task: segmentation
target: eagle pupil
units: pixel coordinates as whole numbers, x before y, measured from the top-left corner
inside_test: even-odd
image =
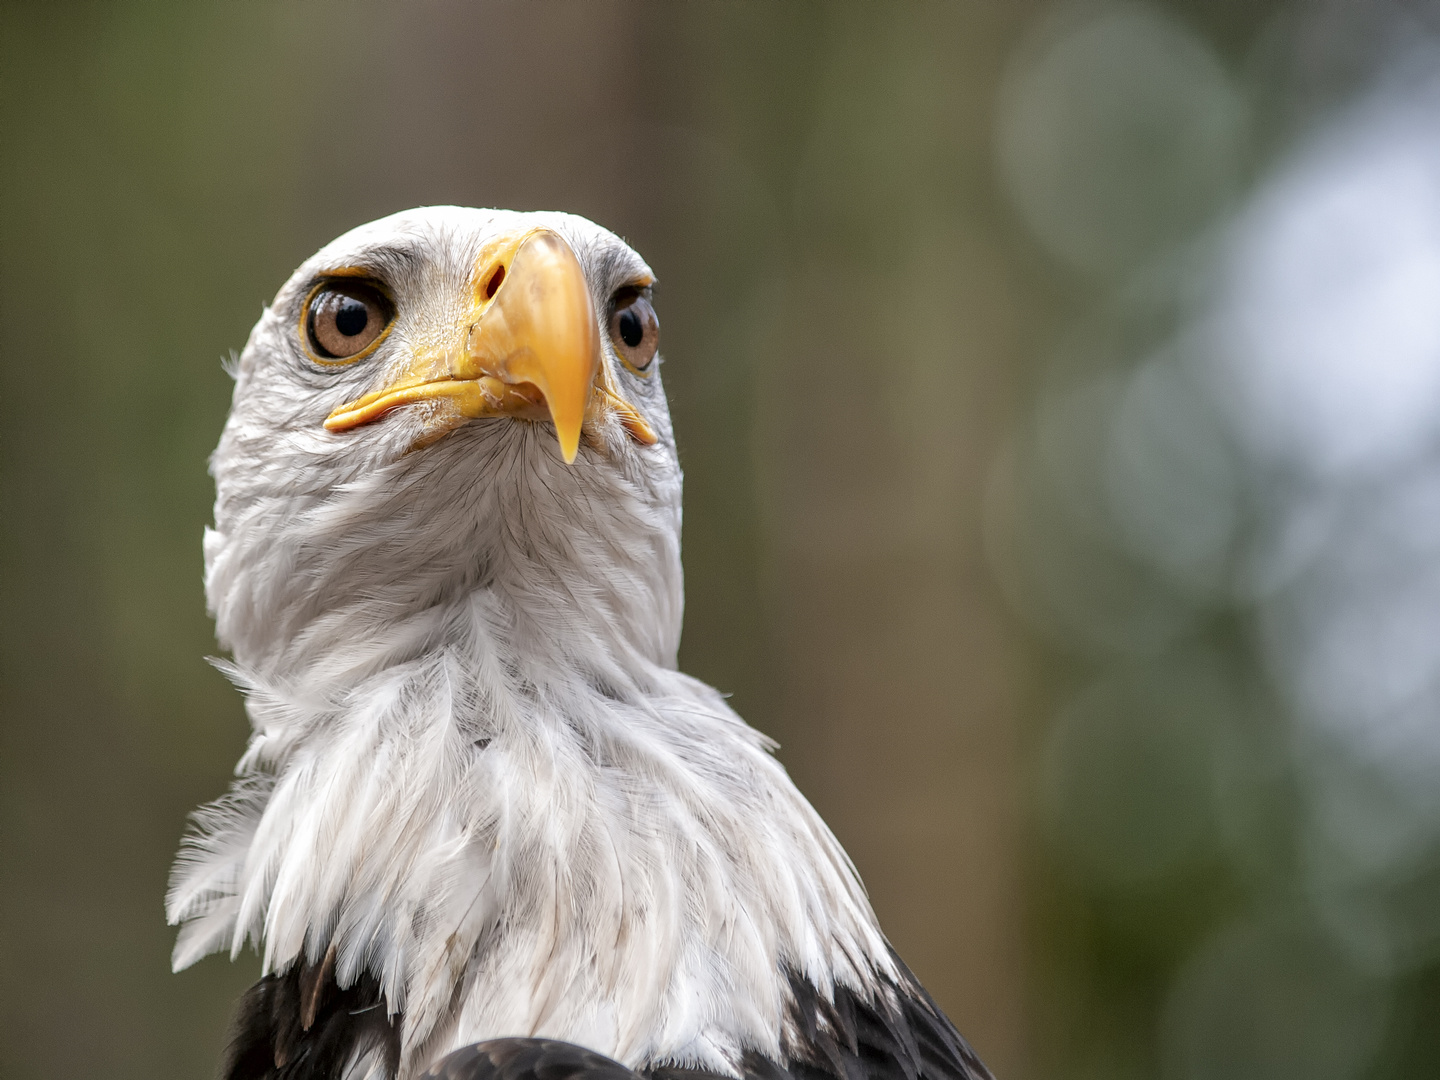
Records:
[[[629,348],[636,348],[643,340],[644,332],[642,321],[633,309],[626,309],[618,317],[618,327],[621,339]]]
[[[344,336],[351,337],[362,333],[370,320],[367,306],[355,298],[346,297],[340,304],[335,316],[335,324],[338,331]]]

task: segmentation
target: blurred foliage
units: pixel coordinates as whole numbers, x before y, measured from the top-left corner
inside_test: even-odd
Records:
[[[1428,4],[1287,4],[1226,47],[1194,10],[1119,2],[1057,4],[1030,29],[1001,88],[997,168],[1033,239],[1077,281],[1071,325],[1039,365],[1035,406],[997,462],[988,521],[994,563],[1014,604],[1046,643],[1053,717],[1037,730],[1037,818],[1043,848],[1035,886],[1040,1044],[1052,1075],[1202,1078],[1431,1076],[1440,863],[1440,595],[1434,583],[1440,473],[1440,154],[1432,122],[1440,88],[1440,8]]]

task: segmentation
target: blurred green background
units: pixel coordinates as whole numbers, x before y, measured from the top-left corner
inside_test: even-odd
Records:
[[[206,1076],[215,1068],[232,999],[258,974],[253,955],[170,974],[161,897],[186,812],[223,791],[247,732],[238,694],[209,665],[199,542],[213,493],[204,467],[229,404],[222,364],[295,264],[344,229],[412,204],[453,203],[578,211],[628,237],[658,272],[666,376],[686,470],[684,667],[729,692],[741,714],[782,742],[781,758],[853,854],[890,938],[1002,1078],[1430,1077],[1440,1073],[1440,447],[1440,11],[1419,0],[958,1],[953,3],[6,3],[0,7],[0,983],[0,1073],[9,1078]]]

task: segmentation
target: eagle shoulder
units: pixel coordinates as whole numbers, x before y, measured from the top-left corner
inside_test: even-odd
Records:
[[[870,997],[840,985],[828,997],[797,973],[790,976],[794,1030],[782,1063],[753,1052],[746,1055],[740,1069],[742,1080],[994,1080],[989,1070],[911,972],[892,952],[899,980],[885,983]],[[457,1050],[432,1067],[423,1080],[726,1080],[715,1072],[665,1065],[634,1071],[617,1061],[574,1044],[539,1038],[509,1038],[486,1041]]]
[[[840,985],[828,996],[799,974],[790,974],[793,1032],[780,1063],[755,1052],[746,1054],[740,1069],[742,1080],[993,1080],[988,1069],[907,967],[891,953],[900,977],[867,996]],[[286,973],[269,975],[250,988],[240,1002],[230,1048],[220,1075],[224,1080],[341,1080],[367,1059],[375,1068],[361,1067],[360,1073],[394,1077],[400,1056],[399,1017],[390,1017],[377,982],[368,974],[344,990],[333,979],[333,954],[317,965],[297,964]],[[424,1080],[726,1080],[715,1072],[662,1064],[637,1072],[604,1055],[569,1042],[540,1038],[503,1038],[472,1044],[447,1055],[426,1073]]]

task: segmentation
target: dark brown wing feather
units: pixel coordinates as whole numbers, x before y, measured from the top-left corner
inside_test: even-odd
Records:
[[[571,1043],[535,1038],[503,1038],[475,1044],[449,1054],[426,1073],[424,1080],[641,1080],[638,1074],[613,1059]]]
[[[989,1070],[905,964],[891,952],[901,978],[896,982],[884,981],[879,994],[863,995],[839,985],[830,1000],[798,973],[790,973],[795,1039],[786,1048],[788,1060],[781,1065],[755,1055],[744,1062],[747,1080],[994,1080]]]
[[[230,1044],[218,1075],[224,1080],[342,1080],[342,1070],[357,1056],[376,1051],[384,1057],[392,1076],[398,1067],[400,1044],[399,1020],[389,1015],[377,982],[367,974],[349,988],[340,988],[333,979],[333,958],[328,955],[319,965],[298,964],[285,973],[267,976],[252,986],[242,997],[236,1012]]]

